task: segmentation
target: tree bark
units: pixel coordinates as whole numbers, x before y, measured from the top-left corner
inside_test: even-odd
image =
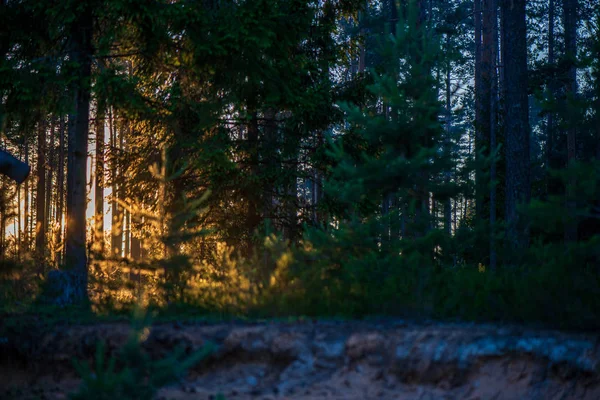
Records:
[[[52,194],[53,174],[55,170],[56,165],[55,164],[54,145],[55,139],[55,132],[56,126],[54,117],[52,117],[50,131],[50,140],[47,144],[48,154],[47,162],[46,193],[46,205],[44,227],[45,227],[46,235],[48,235],[50,231],[52,212]]]
[[[124,233],[124,257],[129,259],[130,255],[130,246],[131,220],[131,216],[129,210],[125,210],[124,221],[125,226]]]
[[[490,78],[491,82],[490,89],[490,152],[496,152],[497,148],[497,131],[498,123],[497,119],[498,95],[498,79],[497,72],[498,52],[499,48],[498,43],[498,22],[497,13],[498,5],[497,0],[486,0],[490,14],[492,35],[490,45],[492,49]],[[496,187],[497,169],[496,160],[492,160],[490,168],[490,202],[489,206],[490,210],[490,268],[493,272],[497,267],[497,258],[495,234],[496,230],[497,204],[497,192]]]
[[[391,201],[393,194],[391,193],[383,193],[381,203],[382,225],[382,243],[387,244],[393,236],[392,229],[392,222],[390,214],[391,208]],[[397,4],[395,0],[389,0],[388,9],[389,7],[389,16],[390,32],[393,37],[395,37],[397,32],[397,26],[399,21]],[[383,106],[385,118],[387,119],[391,118],[392,121],[396,121],[398,117],[396,107],[391,106],[384,101],[384,105]]]
[[[57,197],[56,214],[57,230],[55,238],[55,253],[54,255],[55,263],[60,266],[62,264],[64,251],[63,246],[61,246],[63,234],[63,227],[64,200],[65,196],[64,189],[65,172],[64,174],[65,148],[65,119],[61,115],[59,123],[59,140],[57,182]]]
[[[276,211],[274,207],[274,194],[277,192],[276,183],[279,166],[277,160],[278,156],[277,149],[277,126],[275,118],[277,114],[275,108],[269,107],[264,111],[264,134],[263,159],[266,160],[267,173],[263,180],[263,190],[262,197],[264,213],[263,218],[275,222],[276,218]]]
[[[168,233],[167,214],[166,204],[168,199],[167,198],[167,164],[168,160],[167,155],[167,145],[165,142],[161,151],[161,163],[160,176],[158,200],[159,228],[160,235],[163,240],[162,258],[167,259],[170,257],[170,251],[169,246],[165,239]],[[168,272],[165,266],[165,276],[167,276]]]
[[[21,263],[22,249],[22,233],[21,235],[22,229],[22,223],[21,216],[22,218],[21,195],[21,189],[20,186],[17,190],[17,226],[15,231],[17,236],[17,244],[18,248],[17,255],[17,260]]]
[[[5,256],[5,247],[6,225],[6,219],[7,201],[8,199],[6,195],[7,192],[6,187],[5,178],[0,175],[0,260],[4,260]]]
[[[527,52],[526,29],[525,0],[502,0],[502,48],[505,84],[504,84],[506,151],[506,219],[508,224],[507,231],[509,246],[514,250],[522,249],[528,246],[529,236],[528,227],[524,217],[517,212],[517,206],[530,201],[530,132],[528,119],[529,115],[527,85]]]
[[[114,110],[111,108],[109,111],[109,122],[111,154],[111,177],[112,181],[111,208],[111,255],[113,256],[120,257],[122,252],[122,224],[120,216],[121,212],[120,207],[117,201],[120,195],[120,188],[118,173],[119,175],[117,148],[117,137],[118,133],[115,120]]]
[[[141,258],[141,241],[136,235],[132,234],[131,237],[131,247],[130,251],[131,253],[131,258],[136,261],[140,260]],[[135,228],[136,226],[136,217],[132,215],[132,227]]]
[[[446,118],[445,125],[446,131],[444,141],[445,153],[449,158],[451,155],[451,138],[452,118],[451,95],[451,66],[449,57],[448,56],[446,65],[445,94]],[[451,235],[452,229],[452,216],[451,199],[449,196],[444,202],[444,230],[447,235]],[[449,170],[445,172],[445,183],[449,186],[451,178],[451,171]],[[449,55],[450,49],[450,39],[448,36],[447,41],[447,52]]]
[[[29,223],[29,180],[25,180],[24,185],[23,216],[23,245],[26,252],[29,252],[30,248]],[[25,141],[24,145],[25,149],[25,164],[27,164],[27,175],[29,175],[30,168],[28,164],[29,162],[29,141],[27,136],[25,136]],[[0,158],[2,155],[1,150],[0,152]]]
[[[127,252],[124,248],[124,244],[127,233],[127,228],[125,222],[125,210],[120,203],[125,201],[125,170],[126,168],[122,159],[124,152],[124,139],[126,132],[126,124],[123,118],[119,126],[120,128],[118,137],[119,139],[118,150],[119,161],[117,165],[118,186],[118,190],[117,194],[119,202],[118,207],[118,225],[120,229],[118,237],[118,244],[119,254],[123,257],[127,257]]]
[[[483,135],[482,131],[485,124],[483,121],[484,108],[483,107],[483,98],[482,94],[483,90],[482,67],[482,0],[474,0],[474,20],[475,64],[475,152],[476,165],[475,178],[475,195],[476,219],[483,219],[483,207],[484,187],[483,178],[482,161],[479,156],[480,151],[484,144]]]
[[[249,255],[253,247],[252,240],[253,234],[260,224],[260,216],[259,212],[260,208],[260,191],[252,187],[247,187],[247,199],[248,205],[246,222],[247,236],[247,255]],[[254,177],[258,175],[259,160],[258,137],[259,132],[257,111],[249,110],[251,117],[247,130],[249,169],[252,176]]]
[[[565,41],[565,59],[569,66],[568,72],[564,84],[568,112],[567,119],[567,166],[572,167],[577,160],[577,117],[576,109],[569,104],[576,98],[577,94],[576,68],[577,46],[577,16],[578,0],[563,0],[563,21]],[[576,201],[574,191],[576,180],[571,173],[567,185],[567,211],[568,215],[565,230],[565,242],[573,242],[577,240],[578,228],[576,212]]]
[[[104,147],[105,121],[104,108],[100,100],[97,100],[96,121],[95,127],[96,133],[96,158],[95,181],[95,212],[94,235],[94,251],[102,255],[105,249],[104,236]]]
[[[493,9],[494,5],[492,0],[476,0],[475,5],[475,14],[476,70],[475,74],[476,102],[475,140],[476,158],[476,218],[480,223],[489,219],[490,205],[488,172],[484,167],[490,154],[491,108],[491,78],[493,51],[493,30],[495,14]]]
[[[545,148],[546,156],[546,193],[549,195],[556,193],[556,186],[550,174],[551,170],[556,167],[554,128],[554,110],[550,110],[547,115],[546,136],[546,144]],[[549,0],[548,27],[548,64],[554,71],[555,65],[555,0]],[[550,79],[548,90],[549,90],[549,94],[553,99],[556,94],[555,79],[553,75]]]
[[[45,116],[43,116],[38,127],[37,148],[37,164],[36,173],[37,177],[36,194],[36,219],[35,242],[35,258],[40,274],[44,272],[46,233],[45,225],[46,217],[46,193],[46,131],[47,125]]]
[[[66,265],[68,269],[68,278],[55,280],[61,287],[57,301],[62,304],[77,304],[86,303],[88,299],[87,288],[88,277],[86,247],[86,176],[89,121],[91,62],[92,49],[93,17],[91,6],[87,3],[82,3],[79,13],[72,25],[70,35],[71,42],[70,57],[75,66],[75,78],[70,89],[73,103],[71,113],[69,117],[68,136],[67,189],[66,205],[67,209],[66,244]]]
[[[420,205],[417,209],[417,224],[421,226],[419,234],[424,236],[431,230],[430,199],[430,193],[428,190],[428,186],[430,179],[429,173],[425,170],[420,171],[420,178],[417,187],[417,191],[420,201]],[[424,0],[416,0],[417,14],[417,22],[416,27],[418,31],[419,49],[416,54],[417,64],[421,64],[422,54],[425,50],[422,46],[422,38],[427,35],[426,18],[426,5]],[[431,76],[432,67],[430,62],[424,62],[423,71],[424,76]],[[422,145],[426,148],[430,148],[432,144],[428,133],[422,137]],[[438,122],[436,116],[435,121],[431,120],[432,126]]]
[[[52,187],[54,175],[54,171],[56,170],[56,162],[54,152],[54,142],[56,138],[56,122],[54,117],[52,117],[52,121],[50,124],[50,141],[47,145],[48,151],[48,158],[46,162],[48,166],[47,171],[48,175],[46,177],[46,219],[45,223],[46,231],[46,236],[50,231],[50,227],[52,216]]]

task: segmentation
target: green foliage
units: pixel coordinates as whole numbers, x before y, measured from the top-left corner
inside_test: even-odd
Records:
[[[388,31],[380,37],[380,65],[371,71],[372,83],[367,88],[376,102],[372,104],[341,104],[351,126],[339,139],[331,144],[331,157],[334,161],[325,189],[330,200],[332,220],[326,228],[309,228],[297,256],[298,264],[295,274],[304,286],[301,295],[309,313],[319,313],[322,309],[350,315],[391,312],[401,310],[411,313],[423,304],[426,272],[440,262],[434,256],[438,248],[448,242],[440,230],[431,229],[430,217],[422,206],[431,192],[440,200],[455,192],[454,186],[442,183],[437,178],[450,168],[447,158],[443,158],[438,150],[443,143],[443,130],[438,118],[440,107],[431,70],[439,63],[439,42],[432,32],[419,23],[415,4],[411,3],[402,14],[394,36]],[[397,210],[389,210],[392,199]],[[385,105],[384,110],[380,111],[380,101]]]
[[[188,370],[210,354],[213,349],[209,346],[192,354],[186,355],[184,349],[178,349],[168,356],[160,360],[152,360],[142,347],[142,343],[148,336],[150,327],[149,320],[142,314],[137,314],[134,319],[130,336],[127,342],[117,355],[106,360],[106,352],[103,344],[99,342],[96,351],[95,362],[93,367],[84,362],[74,361],[75,367],[83,380],[78,391],[69,397],[73,400],[112,400],[116,399],[131,400],[140,400],[153,399],[158,389],[183,377]]]
[[[287,294],[293,298],[292,302],[300,314],[317,315],[339,315],[356,316],[371,314],[406,313],[416,306],[417,300],[414,290],[419,279],[418,271],[415,267],[419,261],[417,253],[404,257],[397,252],[381,250],[379,245],[380,227],[373,223],[366,224],[355,221],[344,224],[332,232],[327,232],[317,229],[309,230],[305,236],[303,245],[294,253],[294,262],[290,268],[290,279],[296,282],[297,293]]]
[[[164,150],[161,165],[157,164],[150,167],[151,180],[158,181],[162,204],[152,210],[145,209],[130,202],[119,201],[120,205],[130,212],[133,218],[145,221],[144,233],[145,247],[149,257],[143,263],[119,258],[106,260],[102,255],[97,255],[91,280],[94,288],[102,296],[94,299],[101,308],[116,309],[118,304],[127,308],[143,297],[146,297],[146,303],[161,304],[181,303],[185,302],[188,281],[196,275],[191,256],[182,252],[187,244],[206,235],[208,231],[197,223],[206,211],[206,202],[211,191],[207,191],[197,198],[190,198],[184,193],[179,193],[180,198],[168,198],[167,191],[168,186],[185,172],[186,166],[167,176],[167,168],[172,168]]]
[[[0,310],[7,311],[11,311],[20,310],[29,306],[40,292],[43,281],[38,274],[39,270],[32,261],[20,262],[15,259],[6,258],[0,261]]]
[[[432,2],[432,14],[416,7],[427,2],[406,1],[393,22],[389,2],[290,0],[159,2],[113,0],[105,2],[6,1],[0,16],[0,132],[23,154],[27,143],[30,155],[35,145],[30,136],[41,115],[63,119],[71,110],[72,60],[68,55],[77,14],[87,7],[94,16],[93,108],[104,109],[116,141],[107,147],[106,160],[111,169],[106,184],[120,187],[119,202],[132,215],[131,233],[144,242],[144,260],[96,258],[90,270],[90,291],[95,312],[126,313],[139,298],[166,313],[190,312],[239,316],[300,314],[360,316],[382,314],[507,321],[537,321],[559,326],[596,326],[598,318],[598,215],[600,194],[598,156],[600,105],[599,20],[582,23],[582,59],[578,61],[581,97],[565,99],[560,88],[570,65],[535,64],[530,71],[530,87],[538,93],[532,111],[534,199],[520,210],[527,217],[532,240],[528,249],[510,253],[502,219],[504,155],[501,150],[472,149],[472,124],[476,95],[472,89],[472,1]],[[17,252],[0,263],[0,302],[11,306],[38,293],[39,265],[11,263]],[[90,368],[83,371],[89,388],[105,387],[114,394],[134,387],[137,368],[124,359],[106,361],[103,348],[98,351],[95,379]],[[492,233],[487,219],[474,215],[474,174],[488,185],[490,163],[498,161],[497,222]],[[565,168],[566,129],[576,122],[580,161]],[[0,191],[0,213],[6,222],[15,216],[16,190],[4,185]],[[555,154],[542,155],[546,132],[543,117],[550,112],[554,117]],[[530,25],[530,48],[546,49],[545,28]],[[579,242],[565,244],[564,231],[572,222],[578,225]],[[498,254],[498,271],[490,271],[488,263],[492,238]],[[546,15],[545,4],[530,5],[530,22]],[[455,221],[440,216],[451,198]],[[445,85],[449,104],[439,103]],[[4,247],[17,249],[13,238]],[[501,115],[497,138],[502,142]]]
[[[598,257],[597,247],[600,239],[597,237],[588,242],[571,244],[566,251],[561,245],[536,243],[531,247],[528,253],[531,263],[521,266],[517,269],[504,269],[496,272],[487,270],[484,265],[479,268],[465,266],[455,269],[443,269],[437,273],[430,289],[434,296],[434,315],[443,318],[454,317],[466,320],[474,320],[528,323],[540,323],[558,328],[593,329],[598,327],[598,318],[600,314],[597,299],[600,294],[600,281],[596,266],[590,263],[590,257]]]

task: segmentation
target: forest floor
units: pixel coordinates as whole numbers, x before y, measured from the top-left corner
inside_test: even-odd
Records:
[[[470,324],[416,323],[387,319],[362,321],[305,321],[284,322],[156,323],[142,346],[154,358],[161,358],[178,346],[184,346],[190,353],[210,343],[216,345],[214,353],[190,371],[186,378],[159,391],[159,399],[337,399],[341,400],[394,399],[600,399],[600,335],[590,333],[570,333],[514,327]],[[125,321],[82,325],[56,326],[44,331],[32,329],[11,337],[11,329],[4,329],[0,341],[0,399],[66,399],[78,386],[80,381],[73,368],[72,359],[93,359],[98,339],[104,341],[108,352],[114,352],[124,344],[131,329]]]

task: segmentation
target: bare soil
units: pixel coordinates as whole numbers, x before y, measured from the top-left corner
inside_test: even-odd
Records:
[[[160,358],[178,346],[184,346],[189,353],[198,350],[209,342],[216,345],[216,352],[192,370],[184,380],[160,390],[158,399],[216,399],[220,393],[227,399],[337,399],[341,400],[394,399],[600,399],[600,336],[596,334],[580,334],[472,324],[416,324],[393,320],[375,321],[330,321],[194,324],[158,324],[153,326],[144,344],[145,350],[153,357]],[[130,329],[126,322],[83,326],[56,327],[46,332],[34,332],[16,337],[0,337],[0,399],[65,399],[81,383],[72,367],[72,358],[92,360],[98,339],[106,343],[108,351],[115,352],[125,343]]]

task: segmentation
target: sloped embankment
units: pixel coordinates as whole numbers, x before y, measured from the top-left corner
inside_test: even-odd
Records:
[[[191,352],[212,341],[218,349],[210,358],[190,372],[185,380],[160,390],[160,399],[215,399],[220,392],[228,399],[517,399],[600,399],[600,343],[598,336],[491,326],[434,324],[418,325],[389,320],[378,322],[312,322],[245,324],[238,323],[199,325],[162,324],[154,326],[143,346],[154,357],[160,357],[179,345]],[[77,387],[78,381],[71,364],[71,358],[92,359],[99,338],[106,342],[109,351],[114,351],[125,343],[129,329],[126,324],[103,324],[92,326],[58,327],[42,335],[27,337],[4,337],[0,342],[0,399],[3,390],[9,387],[12,398],[61,399]]]

